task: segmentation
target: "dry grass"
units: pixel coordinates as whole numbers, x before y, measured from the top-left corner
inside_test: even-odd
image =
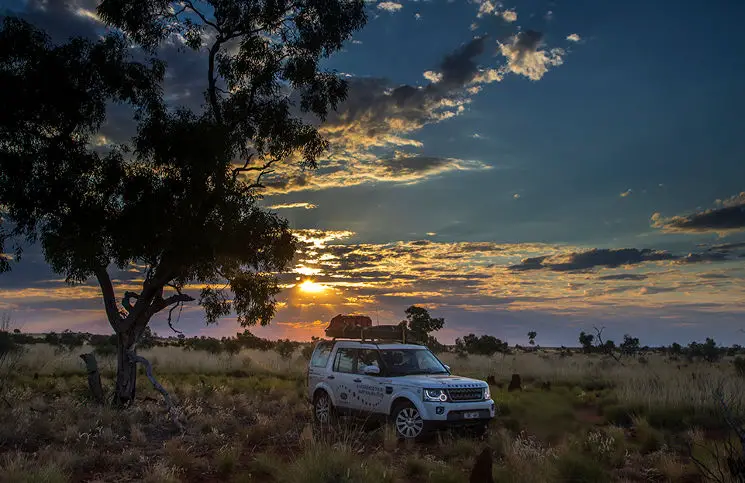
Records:
[[[594,355],[576,355],[572,357],[561,357],[556,353],[519,353],[515,355],[489,357],[483,356],[473,356],[463,359],[451,354],[444,354],[442,358],[455,372],[483,378],[493,374],[497,380],[509,380],[512,373],[517,373],[529,381],[559,383],[582,386],[599,387],[614,387],[619,401],[631,404],[639,404],[649,407],[711,409],[715,404],[712,395],[715,389],[721,389],[726,397],[734,406],[745,408],[745,378],[737,376],[729,359],[713,364],[704,363],[684,364],[667,360],[663,355],[646,356],[647,363],[640,363],[637,359],[627,358],[620,363]]]
[[[503,384],[514,371],[523,375],[526,390],[512,393],[495,386],[492,393],[501,413],[483,440],[442,433],[428,443],[409,445],[396,441],[389,429],[347,422],[322,433],[312,427],[304,390],[304,363],[296,356],[288,363],[273,352],[244,351],[234,356],[216,356],[169,347],[140,352],[153,362],[158,379],[170,390],[186,421],[185,433],[175,428],[156,393],[141,378],[136,406],[123,411],[93,405],[89,399],[79,350],[69,353],[57,353],[43,344],[29,349],[6,397],[11,405],[0,425],[0,481],[133,481],[382,482],[466,482],[475,457],[487,443],[495,452],[494,478],[500,482],[606,481],[697,481],[696,472],[678,441],[685,437],[704,441],[710,437],[707,427],[691,432],[666,428],[658,413],[681,407],[708,408],[712,405],[711,388],[719,384],[743,398],[743,383],[725,362],[718,365],[698,364],[682,367],[653,355],[647,364],[630,361],[620,366],[595,357],[579,356],[561,358],[556,354],[524,354],[496,358],[442,356],[455,372],[485,378],[490,374]],[[623,428],[609,423],[612,405],[641,405],[658,412],[630,417]],[[552,391],[543,391],[540,382],[552,381]],[[103,384],[111,388],[110,371]]]

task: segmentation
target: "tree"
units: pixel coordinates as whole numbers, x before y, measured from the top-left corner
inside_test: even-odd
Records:
[[[444,348],[430,333],[442,329],[445,323],[444,318],[432,318],[427,309],[416,306],[411,306],[405,310],[406,319],[400,324],[406,326],[416,340],[421,342],[428,346],[432,351],[440,351]]]
[[[537,335],[537,332],[533,331],[529,331],[531,332],[528,332],[529,343],[532,347],[535,343],[535,339]]]
[[[635,356],[639,352],[640,348],[640,342],[638,338],[634,338],[627,334],[625,334],[623,343],[620,344],[619,348],[622,355]]]
[[[289,339],[280,339],[275,342],[274,349],[276,353],[284,360],[289,361],[291,357],[297,349],[300,344]]]
[[[579,336],[579,341],[582,347],[583,352],[588,353],[593,352],[593,347],[594,335],[585,333],[586,332],[582,331]]]
[[[190,283],[203,286],[198,298],[209,324],[234,311],[240,325],[267,324],[274,315],[279,273],[287,269],[297,247],[286,221],[258,206],[264,181],[276,164],[295,160],[302,167],[313,168],[328,145],[309,118],[322,119],[346,97],[346,84],[336,73],[320,71],[318,61],[341,48],[343,42],[366,22],[363,0],[246,1],[232,0],[175,1],[163,0],[102,0],[96,12],[115,31],[96,41],[77,39],[55,46],[44,33],[18,18],[5,18],[0,35],[0,105],[0,203],[6,223],[0,233],[0,253],[11,239],[39,242],[49,266],[71,283],[83,283],[94,276],[101,288],[106,316],[117,337],[117,373],[113,402],[124,406],[134,400],[136,383],[136,345],[154,315],[168,308],[169,320],[174,308],[196,299],[185,290]],[[205,64],[205,106],[199,110],[167,107],[163,97],[164,63],[157,58],[160,44],[180,41],[197,52],[209,41]],[[111,103],[131,106],[138,129],[133,140],[102,153],[93,146]],[[142,267],[143,279],[139,292],[126,291],[117,298],[110,270]],[[132,60],[132,43],[140,47],[138,57],[150,60]],[[0,271],[11,268],[7,259],[0,257]],[[14,248],[17,260],[23,251],[19,242]]]
[[[484,355],[493,355],[499,352],[505,354],[509,351],[508,343],[489,335],[476,336],[475,334],[469,334],[461,338],[457,338],[455,342],[456,350],[460,353],[466,353]]]

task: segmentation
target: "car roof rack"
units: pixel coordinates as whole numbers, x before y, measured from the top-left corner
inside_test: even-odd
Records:
[[[377,325],[379,326],[356,327],[330,327],[326,329],[326,335],[334,340],[341,339],[351,340],[374,343],[403,343],[422,344],[417,339],[412,332],[402,325]]]

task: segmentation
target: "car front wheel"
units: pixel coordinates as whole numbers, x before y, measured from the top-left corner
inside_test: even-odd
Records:
[[[423,437],[425,423],[417,408],[412,403],[405,403],[397,406],[392,413],[392,421],[396,434],[399,439],[414,440]]]

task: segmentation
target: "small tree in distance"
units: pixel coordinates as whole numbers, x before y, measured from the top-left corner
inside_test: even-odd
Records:
[[[529,332],[528,333],[529,343],[531,346],[535,345],[535,339],[537,335],[537,332],[535,331],[531,331]]]
[[[198,299],[210,324],[234,311],[240,325],[268,324],[275,312],[275,296],[279,291],[277,274],[287,269],[297,246],[285,220],[258,206],[264,179],[277,163],[292,161],[311,169],[328,145],[314,125],[300,118],[306,115],[321,120],[346,97],[346,84],[338,74],[319,70],[319,61],[341,48],[344,41],[365,24],[364,0],[251,1],[207,0],[198,3],[164,0],[101,0],[96,13],[115,32],[95,41],[76,38],[63,45],[53,45],[44,33],[18,18],[6,17],[0,30],[0,63],[3,67],[3,87],[0,91],[0,204],[3,218],[11,223],[0,228],[0,254],[10,239],[38,242],[49,265],[70,283],[83,283],[94,277],[100,286],[106,315],[117,338],[117,372],[113,403],[125,406],[134,400],[137,374],[134,350],[154,314]],[[198,51],[208,47],[204,58],[205,106],[198,110],[168,107],[163,96],[165,64],[157,58],[159,45],[173,41]],[[133,108],[138,131],[132,142],[103,153],[95,149],[94,137],[104,123],[108,104],[126,104]],[[134,268],[142,269],[143,281],[137,291],[116,292],[110,270]],[[138,61],[132,59],[133,44],[153,59]],[[186,292],[190,283],[204,287],[196,297]],[[0,256],[0,272],[11,268],[7,259]],[[13,251],[21,255],[20,242]]]

